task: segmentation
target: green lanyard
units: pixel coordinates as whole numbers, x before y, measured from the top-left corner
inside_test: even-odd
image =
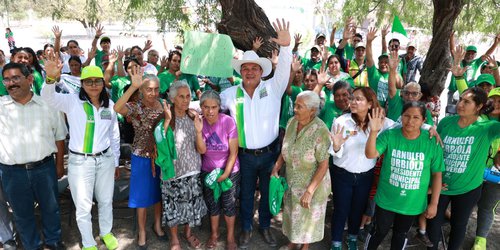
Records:
[[[87,117],[86,122],[85,132],[84,136],[83,153],[92,153],[93,149],[93,143],[95,127],[95,123],[93,107],[87,102],[83,102],[83,107]]]
[[[244,105],[243,107],[244,101],[244,95],[243,91],[240,86],[239,88],[238,86],[236,93],[236,120],[238,135],[238,140],[240,147],[246,148],[246,141],[244,127]]]

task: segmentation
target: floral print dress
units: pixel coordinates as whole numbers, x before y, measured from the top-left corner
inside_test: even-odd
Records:
[[[324,228],[327,200],[331,190],[330,176],[328,171],[314,193],[309,210],[304,208],[300,204],[300,199],[305,192],[313,177],[319,165],[319,163],[329,158],[328,150],[331,143],[328,129],[324,123],[320,119],[316,117],[297,134],[297,129],[298,123],[295,118],[291,119],[287,127],[283,145],[282,152],[286,165],[286,178],[289,188],[286,192],[284,197],[283,226],[283,232],[292,243],[306,244],[321,241],[324,235]]]

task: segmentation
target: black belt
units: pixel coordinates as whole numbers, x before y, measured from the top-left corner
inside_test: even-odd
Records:
[[[28,170],[33,169],[42,165],[45,163],[46,163],[51,160],[53,160],[53,156],[51,155],[48,156],[39,161],[26,163],[24,164],[20,164],[10,165],[10,166],[18,168],[23,168]]]
[[[255,149],[239,148],[239,152],[242,153],[251,154],[256,156],[270,152],[273,152],[278,142],[278,138],[276,139],[270,144],[264,147],[257,149]]]
[[[84,156],[86,156],[95,157],[104,155],[109,149],[109,146],[108,148],[100,152],[96,153],[83,153],[77,152],[70,150],[68,151],[71,152],[73,154]]]

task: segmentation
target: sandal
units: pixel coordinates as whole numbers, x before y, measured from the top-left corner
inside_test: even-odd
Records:
[[[193,234],[192,234],[188,237],[184,236],[184,238],[188,243],[191,248],[196,249],[201,249],[202,244],[201,243],[199,239]]]
[[[180,243],[171,243],[170,248],[170,250],[182,250],[181,245],[180,247]]]
[[[209,237],[209,238],[206,244],[205,243],[205,248],[208,249],[215,249],[217,247],[218,239],[219,238],[215,238]]]

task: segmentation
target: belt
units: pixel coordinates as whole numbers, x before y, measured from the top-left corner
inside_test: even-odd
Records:
[[[239,148],[239,152],[242,153],[251,154],[257,156],[261,155],[266,153],[273,152],[278,142],[279,137],[276,139],[270,144],[264,147],[256,149]]]
[[[83,153],[77,152],[70,150],[68,151],[71,152],[73,154],[79,155],[87,157],[87,156],[94,157],[101,156],[105,154],[109,149],[109,146],[108,148],[100,152],[96,153]]]
[[[26,163],[24,164],[20,164],[10,165],[17,168],[23,168],[27,170],[33,169],[42,165],[45,163],[46,163],[51,160],[53,160],[53,156],[51,155],[48,156],[39,161]]]

